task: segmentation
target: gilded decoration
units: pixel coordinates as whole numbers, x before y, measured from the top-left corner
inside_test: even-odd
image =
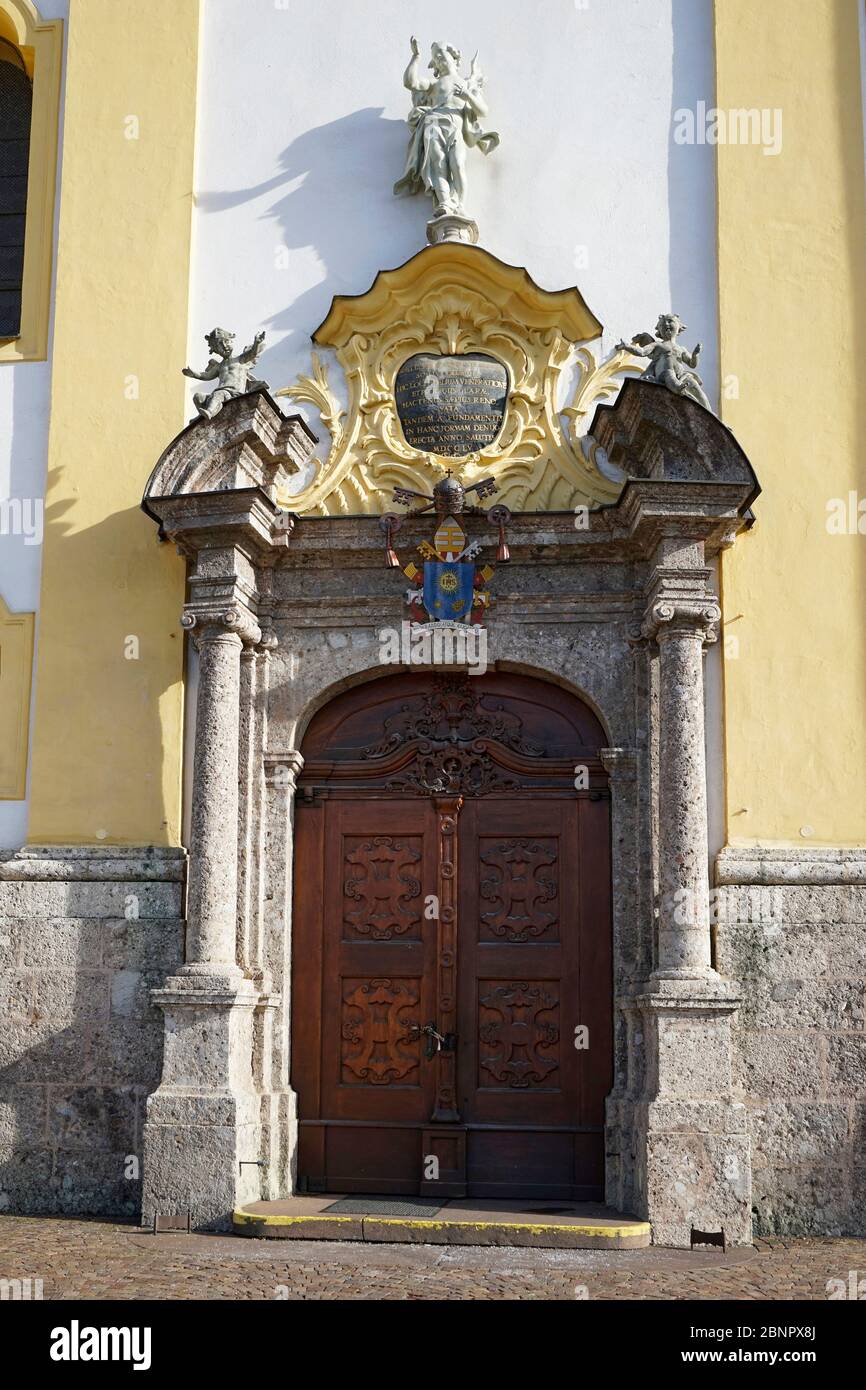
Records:
[[[539,288],[524,269],[507,265],[479,247],[453,242],[429,247],[395,270],[381,272],[365,295],[336,297],[325,320],[312,337],[316,346],[333,350],[348,386],[348,409],[344,411],[321,356],[313,351],[313,372],[274,393],[314,405],[331,437],[330,451],[299,491],[281,493],[280,503],[298,513],[329,515],[389,512],[395,487],[425,492],[451,468],[466,488],[492,475],[499,489],[498,500],[513,510],[561,510],[607,504],[618,496],[623,480],[581,428],[598,402],[616,393],[633,358],[621,351],[600,365],[588,344],[601,337],[601,327],[575,288],[553,292]],[[395,378],[402,365],[420,353],[454,357],[481,354],[504,365],[509,379],[503,426],[488,447],[457,457],[424,452],[408,444],[395,405]],[[567,367],[577,374],[570,402],[564,409],[557,405],[562,375]]]

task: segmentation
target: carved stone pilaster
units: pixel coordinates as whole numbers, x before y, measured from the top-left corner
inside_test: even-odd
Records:
[[[262,953],[279,1002],[270,1017],[270,1072],[263,1080],[263,1106],[267,1106],[267,1120],[263,1119],[262,1153],[266,1165],[263,1170],[263,1196],[286,1196],[294,1190],[294,1167],[296,1160],[298,1132],[296,1094],[290,1084],[290,1023],[291,1007],[293,838],[297,782],[304,764],[300,753],[292,749],[286,753],[266,753],[264,759]]]

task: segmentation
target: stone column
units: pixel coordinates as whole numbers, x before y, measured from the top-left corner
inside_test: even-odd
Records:
[[[635,994],[635,1045],[639,1038],[644,1058],[643,1095],[635,1106],[636,1172],[635,1205],[652,1223],[656,1243],[688,1247],[692,1229],[724,1233],[729,1244],[751,1243],[751,1191],[750,1148],[744,1107],[734,1099],[730,1023],[740,1001],[738,990],[713,969],[710,928],[704,715],[703,648],[715,638],[720,611],[706,585],[709,573],[703,563],[703,545],[673,536],[660,544],[651,576],[643,635],[658,643],[657,797],[659,899],[657,960],[650,977]]]
[[[253,626],[249,617],[245,624],[239,610],[228,610],[215,621],[202,621],[194,614],[185,614],[181,624],[192,630],[199,654],[199,679],[197,700],[187,910],[187,938],[185,974],[217,975],[231,979],[242,975],[236,956],[238,852],[238,759],[240,716],[240,662],[243,646],[241,631]]]
[[[659,910],[657,975],[684,973],[702,975],[711,969],[709,902],[706,770],[705,762],[703,652],[705,643],[715,640],[720,611],[714,601],[661,601],[652,606],[647,622],[648,635],[655,636],[659,649]]]
[[[148,1101],[144,1138],[143,1221],[150,1224],[155,1214],[188,1214],[195,1229],[225,1229],[237,1207],[262,1195],[264,1176],[285,1170],[269,1156],[280,1143],[281,1115],[273,1124],[269,1084],[274,1071],[271,1021],[279,1005],[260,935],[261,751],[265,714],[259,703],[256,650],[273,645],[270,571],[289,545],[294,519],[275,502],[292,474],[307,466],[316,440],[298,416],[286,417],[264,388],[226,402],[214,417],[185,428],[161,455],[146,486],[143,506],[189,562],[189,597],[182,622],[200,649],[185,962],[151,997],[164,1014],[164,1050],[161,1083]],[[242,651],[248,654],[241,681]]]

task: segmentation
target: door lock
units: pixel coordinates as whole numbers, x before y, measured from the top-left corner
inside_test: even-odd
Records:
[[[411,1024],[411,1033],[419,1035],[426,1035],[425,1056],[427,1060],[432,1060],[439,1051],[452,1052],[456,1050],[457,1035],[453,1033],[442,1034],[435,1028],[435,1024],[431,1022],[425,1025]]]

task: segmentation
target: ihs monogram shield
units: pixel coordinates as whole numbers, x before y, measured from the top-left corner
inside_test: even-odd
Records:
[[[475,566],[471,563],[460,562],[426,561],[424,567],[423,601],[425,608],[432,621],[468,622],[473,602]]]

